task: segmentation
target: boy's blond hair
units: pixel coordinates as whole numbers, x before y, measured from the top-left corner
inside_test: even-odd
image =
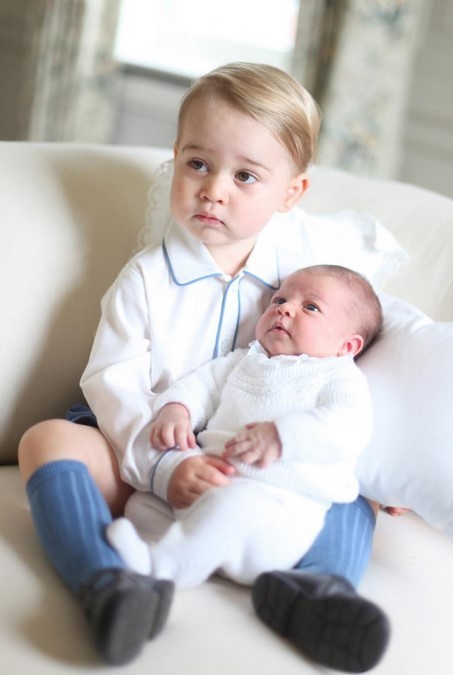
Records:
[[[297,172],[304,172],[315,159],[320,122],[320,111],[315,101],[309,92],[289,74],[271,65],[237,62],[220,67],[197,79],[184,96],[180,104],[177,137],[179,139],[188,109],[193,102],[202,98],[218,97],[262,124],[287,148],[293,160]]]

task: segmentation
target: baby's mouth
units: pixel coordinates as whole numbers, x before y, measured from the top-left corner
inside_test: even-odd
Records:
[[[288,332],[285,327],[281,324],[280,323],[276,323],[271,327],[271,331],[280,332],[282,332],[288,334]]]

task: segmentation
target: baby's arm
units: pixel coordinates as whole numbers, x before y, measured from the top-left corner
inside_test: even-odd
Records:
[[[158,450],[165,450],[169,448],[177,448],[184,451],[196,447],[196,440],[191,426],[191,422],[189,412],[185,406],[179,403],[169,403],[161,408],[151,426],[150,435],[151,445]]]
[[[282,446],[277,428],[274,422],[254,422],[246,425],[246,427],[226,443],[222,457],[227,460],[233,458],[237,459],[247,464],[255,464],[260,468],[265,468],[281,457],[282,450]]]
[[[187,508],[202,494],[213,487],[221,487],[227,485],[230,477],[235,473],[234,467],[222,458],[200,454],[195,456],[191,454],[183,459],[181,451],[192,449],[196,445],[192,426],[203,427],[217,404],[222,384],[240,355],[229,354],[229,356],[209,363],[176,383],[168,390],[162,393],[155,402],[155,409],[160,410],[159,414],[154,423],[158,425],[156,437],[153,433],[153,426],[151,432],[151,444],[161,450],[178,445],[179,461],[172,471],[165,489],[166,499],[174,508]],[[161,413],[169,407],[169,416],[167,420],[161,417]],[[178,400],[180,411],[172,408]],[[162,429],[165,425],[167,429],[164,436]],[[178,418],[175,422],[172,409]]]

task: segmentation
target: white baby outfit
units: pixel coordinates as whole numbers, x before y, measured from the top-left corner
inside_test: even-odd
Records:
[[[251,584],[260,572],[275,568],[284,569],[292,567],[308,549],[323,525],[325,514],[333,502],[353,501],[359,492],[354,472],[357,457],[370,438],[372,422],[371,405],[366,380],[351,356],[316,358],[305,356],[281,356],[269,358],[257,341],[247,350],[238,350],[206,364],[168,389],[153,402],[155,413],[168,402],[182,402],[189,410],[193,427],[199,431],[198,441],[205,453],[221,455],[226,441],[248,422],[275,421],[283,448],[281,458],[265,469],[233,460],[237,474],[228,486],[208,491],[187,509],[174,510],[150,493],[136,493],[129,501],[125,514],[136,526],[142,538],[149,543],[150,571],[154,576],[173,579],[179,588],[199,584],[215,572],[220,572],[240,583]],[[113,543],[130,554],[134,544],[132,535],[123,542],[121,532],[112,537]],[[128,561],[134,566],[133,554]],[[138,571],[148,571],[139,565]]]

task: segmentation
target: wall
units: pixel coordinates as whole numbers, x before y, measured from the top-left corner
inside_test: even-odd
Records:
[[[116,118],[113,132],[112,143],[126,145],[146,145],[162,147],[171,147],[175,138],[177,111],[179,102],[190,82],[174,81],[168,82],[158,78],[154,79],[149,74],[134,68],[127,68],[119,74]]]
[[[453,77],[452,73],[453,55],[453,0],[433,0],[431,12],[427,17],[427,23],[420,37],[411,89],[403,143],[403,159],[400,171],[400,179],[432,189],[453,197]]]
[[[406,122],[404,130],[401,167],[396,178],[435,190],[453,198],[453,77],[451,71],[453,60],[453,0],[431,0],[431,7],[426,8],[426,19],[420,33],[413,78],[410,90]],[[122,74],[119,89],[117,117],[113,142],[122,144],[141,143],[162,146],[170,146],[174,140],[177,104],[185,89],[184,83],[173,84],[150,80],[136,72]]]

